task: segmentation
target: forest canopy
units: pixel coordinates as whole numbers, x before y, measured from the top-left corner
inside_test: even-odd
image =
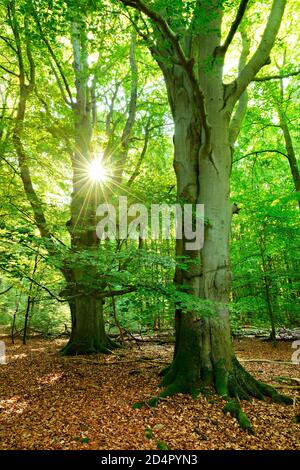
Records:
[[[299,158],[300,55],[299,42],[300,1],[204,0],[1,0],[0,69],[0,307],[1,331],[25,342],[36,335],[67,338],[60,355],[109,354],[129,339],[162,334],[174,339],[174,357],[163,372],[161,398],[181,392],[196,395],[206,385],[228,401],[228,410],[245,429],[252,430],[250,422],[239,406],[239,400],[255,397],[289,404],[290,399],[248,373],[233,353],[231,337],[250,330],[262,332],[275,344],[280,330],[300,329],[299,227],[300,189]],[[121,215],[120,200],[128,205]]]

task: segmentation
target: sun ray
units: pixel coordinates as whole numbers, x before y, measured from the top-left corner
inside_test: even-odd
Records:
[[[88,165],[87,171],[89,179],[95,182],[101,182],[105,183],[109,177],[109,173],[107,169],[103,165],[102,160],[99,156],[99,158],[92,160]]]

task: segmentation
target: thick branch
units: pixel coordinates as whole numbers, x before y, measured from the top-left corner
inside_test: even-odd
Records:
[[[178,59],[179,63],[186,72],[192,87],[194,91],[201,122],[200,123],[204,130],[206,139],[204,147],[208,150],[210,149],[211,134],[210,127],[207,122],[204,96],[194,72],[194,59],[191,59],[186,56],[183,50],[178,37],[171,28],[166,20],[158,13],[150,8],[141,0],[118,0],[123,4],[134,8],[143,13],[154,22],[165,40],[169,42],[173,47]]]
[[[241,125],[246,113],[248,104],[248,93],[246,88],[240,98],[237,105],[236,110],[232,118],[230,123],[229,134],[229,138],[231,146],[233,146],[237,139],[240,132]],[[250,42],[245,31],[241,32],[242,40],[242,51],[239,62],[239,72],[244,68],[250,49]]]
[[[247,64],[239,74],[236,83],[235,90],[230,97],[228,103],[230,108],[232,108],[246,88],[267,61],[274,44],[277,34],[279,30],[285,7],[286,3],[286,0],[273,0],[271,11],[260,43],[255,53]]]

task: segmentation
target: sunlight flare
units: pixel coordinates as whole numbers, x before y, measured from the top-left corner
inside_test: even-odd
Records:
[[[93,160],[88,164],[88,175],[89,179],[95,182],[98,182],[103,183],[107,181],[109,175],[107,170],[103,165],[101,157]]]

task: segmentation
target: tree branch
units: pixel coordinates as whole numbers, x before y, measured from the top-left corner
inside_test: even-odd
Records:
[[[13,0],[9,5],[8,9],[12,29],[14,35],[17,53],[17,57],[19,66],[19,101],[13,134],[12,138],[18,159],[21,177],[26,196],[32,208],[35,222],[42,236],[50,238],[50,234],[48,230],[41,202],[38,197],[33,186],[30,172],[27,161],[27,156],[22,141],[22,136],[24,125],[24,121],[27,102],[28,97],[34,87],[35,73],[35,68],[31,53],[30,44],[26,36],[26,50],[30,68],[30,74],[29,85],[25,81],[25,70],[19,25],[16,19],[15,12],[15,5]],[[24,27],[27,29],[27,22]]]
[[[225,40],[223,45],[222,45],[215,51],[215,55],[220,55],[224,56],[226,53],[233,39],[242,20],[248,4],[250,0],[241,0],[237,13],[236,17],[232,24],[228,34]]]
[[[253,77],[255,78],[251,81],[259,82],[262,82],[274,80],[282,80],[282,79],[300,75],[300,70],[299,70],[297,71],[296,71],[284,74],[273,75],[261,77]]]
[[[0,65],[0,68],[6,72],[18,78],[19,78],[19,75],[8,69],[4,66],[2,65]]]
[[[101,298],[111,297],[121,295],[125,295],[125,294],[133,292],[137,290],[137,288],[135,287],[130,287],[128,288],[119,290],[115,290],[115,291],[110,290],[101,294],[100,295]]]
[[[254,78],[259,71],[266,63],[272,49],[279,30],[285,7],[287,0],[273,0],[271,11],[260,43],[255,53],[243,69],[239,74],[235,82],[231,85],[234,91],[227,97],[228,101],[228,106],[232,109],[234,105],[249,84]]]
[[[13,172],[19,176],[20,176],[20,174],[16,169],[4,156],[0,155],[0,158],[4,161],[5,161],[8,166],[13,170]]]
[[[130,139],[134,126],[136,118],[136,114],[138,93],[138,69],[136,59],[136,31],[134,31],[131,38],[130,53],[130,61],[131,83],[131,87],[129,103],[129,107],[128,116],[122,133],[120,145],[121,146],[121,150],[116,167],[116,175],[120,180],[122,177],[123,171],[125,163],[127,159],[129,147]]]
[[[235,143],[237,139],[240,132],[241,125],[246,113],[248,104],[248,93],[246,88],[240,97],[237,105],[236,110],[231,120],[229,130],[229,140],[232,147]],[[250,42],[245,31],[241,31],[242,43],[242,51],[239,62],[239,72],[243,69],[246,63],[250,50]]]
[[[17,51],[11,43],[10,40],[2,35],[0,35],[0,39],[1,39],[16,53]]]
[[[68,100],[66,93],[65,93],[63,85],[61,81],[55,68],[50,58],[50,61],[49,61],[51,69],[55,77],[63,100],[68,106],[72,106],[72,102]]]
[[[3,295],[10,291],[13,287],[14,286],[11,286],[9,287],[3,291],[1,293],[0,291],[0,295]]]
[[[150,123],[150,117],[146,126],[144,142],[143,148],[139,158],[136,166],[131,176],[128,181],[127,186],[130,187],[133,183],[137,177],[139,173],[139,170],[146,154],[148,148],[150,133],[150,127],[149,129]]]
[[[34,279],[30,276],[26,275],[24,272],[20,271],[17,272],[27,279],[33,284],[34,284],[47,292],[50,296],[56,300],[61,303],[67,301],[64,299],[62,299],[58,297],[54,294],[45,286],[39,283]],[[0,269],[5,272],[11,275],[13,275],[13,272],[12,272],[8,269],[0,265]]]
[[[188,77],[195,94],[195,99],[196,99],[200,117],[200,123],[204,130],[205,136],[205,141],[204,148],[208,150],[210,149],[211,136],[210,127],[208,124],[205,107],[205,101],[204,96],[194,72],[194,59],[191,59],[186,56],[183,50],[178,37],[171,28],[166,20],[159,14],[150,8],[141,0],[118,0],[123,4],[134,8],[141,12],[142,12],[156,24],[164,39],[166,39],[173,47],[179,61],[179,65],[181,65],[185,71]],[[282,1],[284,0],[277,0]]]
[[[287,158],[287,159],[289,158],[288,155],[278,150],[274,149],[267,149],[269,150],[264,150],[254,151],[247,154],[233,161],[233,163],[235,163],[249,156],[254,155],[258,156],[256,155],[263,153],[277,153]]]
[[[45,45],[59,72],[64,84],[66,92],[69,98],[70,102],[66,100],[65,95],[63,96],[64,100],[68,104],[72,106],[74,105],[72,94],[68,83],[64,73],[61,65],[57,59],[52,48],[52,47],[47,38],[43,32],[40,22],[36,14],[34,15],[37,26],[41,36],[41,38]],[[58,78],[57,74],[55,73],[56,78]],[[60,90],[62,90],[62,88],[60,85]]]

